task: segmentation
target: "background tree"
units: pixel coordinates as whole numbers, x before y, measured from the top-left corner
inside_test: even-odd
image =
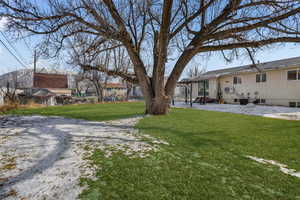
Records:
[[[0,77],[0,96],[4,97],[5,102],[8,103],[18,103],[18,93],[17,95],[18,89],[24,88],[32,83],[32,79],[29,77],[32,77],[32,71],[27,69],[22,69],[24,70],[18,70],[8,73],[5,74]]]
[[[86,73],[82,70],[80,70],[76,76],[74,81],[75,83],[75,91],[76,95],[82,96],[83,95],[89,92],[88,91],[88,90],[93,87],[93,83],[87,79],[86,78]]]
[[[152,114],[163,114],[167,112],[174,89],[179,78],[189,62],[198,54],[216,51],[220,52],[225,56],[232,53],[238,54],[240,49],[250,48],[255,49],[275,43],[300,42],[299,34],[300,6],[299,0],[188,0],[109,0],[96,1],[92,0],[53,0],[43,1],[43,4],[37,4],[30,0],[1,0],[1,15],[7,17],[10,30],[27,31],[32,34],[44,34],[44,43],[45,53],[51,53],[51,48],[57,52],[63,48],[66,40],[80,35],[88,43],[98,48],[89,49],[96,54],[100,54],[98,45],[104,50],[118,46],[124,49],[126,54],[130,59],[134,70],[127,72],[117,71],[116,75],[131,81],[138,81],[142,89],[146,104],[146,112]],[[93,68],[103,72],[110,73],[111,71],[95,63],[90,64],[84,63],[80,66]],[[171,72],[166,84],[164,78],[167,67],[171,67]],[[171,60],[176,64],[167,63]]]
[[[187,72],[187,76],[190,78],[194,78],[199,76],[204,73],[205,73],[206,70],[199,65],[193,65],[193,66],[189,68]]]
[[[11,85],[11,82],[6,82],[6,87],[0,87],[0,97],[1,95],[4,99],[4,103],[12,104],[17,103],[18,100],[16,92],[17,88],[13,86],[15,85]]]
[[[109,79],[109,75],[108,77],[105,73],[100,72],[96,70],[90,70],[85,72],[85,79],[89,80],[92,83],[96,93],[97,97],[97,101],[99,102],[103,102],[104,98],[104,90],[106,89],[107,83]]]

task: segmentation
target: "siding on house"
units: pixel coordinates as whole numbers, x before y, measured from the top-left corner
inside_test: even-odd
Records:
[[[293,70],[300,70],[300,57],[296,58],[282,60],[259,64],[258,67],[262,70],[260,72],[254,68],[249,68],[249,66],[245,66],[220,70],[210,71],[197,78],[192,80],[193,84],[193,99],[199,96],[198,91],[198,85],[197,81],[204,80],[209,80],[209,87],[208,91],[209,93],[208,97],[213,98],[217,98],[218,90],[218,81],[220,84],[220,91],[222,92],[222,96],[225,101],[229,103],[238,103],[238,100],[242,98],[249,98],[250,100],[259,99],[265,100],[264,104],[271,105],[276,105],[289,106],[289,102],[299,102],[297,106],[300,106],[300,80],[288,80],[287,76],[287,72]],[[261,73],[266,73],[266,82],[256,82],[256,75]],[[234,84],[234,77],[238,77],[242,79],[240,84]]]
[[[126,96],[127,89],[123,84],[119,83],[107,83],[106,87],[103,93],[104,96]]]

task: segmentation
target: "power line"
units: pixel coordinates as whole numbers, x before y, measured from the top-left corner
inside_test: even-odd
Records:
[[[21,32],[22,40],[23,40],[25,45],[31,53],[33,56],[33,52],[31,47],[30,47],[22,33]]]
[[[25,45],[32,54],[32,49],[31,48],[28,44],[26,40],[23,38],[24,43]]]
[[[11,45],[11,43],[3,31],[0,30],[0,32],[3,37],[9,45],[15,52],[22,60],[26,60],[24,58],[17,50],[14,46],[12,43]]]
[[[7,50],[21,65],[25,68],[27,68],[25,64],[21,62],[21,60],[10,50],[4,42],[0,39],[0,42]]]

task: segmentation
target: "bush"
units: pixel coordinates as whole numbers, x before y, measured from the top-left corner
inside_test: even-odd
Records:
[[[8,111],[20,108],[35,108],[44,107],[45,105],[35,103],[34,101],[28,101],[28,103],[24,105],[22,105],[18,102],[8,103],[8,102],[5,104],[1,106],[0,107],[0,114],[3,113],[1,114],[8,112]]]
[[[4,113],[14,109],[17,109],[19,106],[20,105],[16,103],[14,104],[7,104],[0,106],[0,113]]]

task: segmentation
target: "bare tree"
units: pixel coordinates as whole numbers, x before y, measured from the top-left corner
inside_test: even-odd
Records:
[[[45,35],[45,49],[53,49],[57,52],[64,47],[66,39],[75,37],[79,35],[91,46],[90,53],[101,54],[101,50],[105,51],[118,46],[125,50],[133,66],[133,71],[126,72],[107,69],[95,62],[89,64],[83,62],[81,66],[120,76],[126,80],[140,83],[146,102],[146,112],[152,114],[163,114],[167,112],[174,89],[179,78],[188,63],[198,54],[217,51],[225,56],[230,53],[238,54],[240,49],[250,48],[255,49],[275,43],[300,42],[299,33],[300,7],[299,0],[174,0],[104,0],[100,1],[88,0],[48,0],[42,5],[36,4],[29,0],[0,0],[0,15],[7,17],[10,30],[20,30],[35,34]],[[166,66],[172,69],[166,84],[164,80]],[[171,60],[175,60],[173,65],[167,63]]]
[[[90,88],[92,87],[92,83],[90,81],[86,79],[85,74],[83,71],[80,71],[76,76],[74,81],[75,83],[75,91],[79,96],[83,96],[82,95],[87,93],[89,88]]]
[[[109,77],[105,74],[96,70],[90,70],[86,72],[85,73],[85,78],[89,80],[93,85],[95,89],[96,94],[98,98],[98,102],[103,102],[104,98],[103,93],[106,88],[107,84],[107,82],[109,79]]]
[[[18,87],[18,74],[16,73],[12,73],[7,77],[0,81],[0,96],[3,96],[4,100],[4,102],[11,104],[12,103],[17,103],[17,99],[18,100],[16,92]]]
[[[69,63],[71,63],[76,66],[80,66],[83,72],[81,74],[78,78],[81,82],[88,80],[92,84],[95,89],[98,98],[98,102],[103,102],[103,93],[106,88],[107,83],[111,77],[120,77],[126,82],[131,82],[132,78],[127,75],[129,70],[133,68],[130,61],[126,55],[126,50],[119,45],[114,45],[111,41],[104,40],[100,43],[93,43],[95,42],[93,38],[76,36],[73,40],[69,40],[69,44],[68,47],[70,55],[70,59]],[[99,66],[96,68],[92,66]]]
[[[204,67],[203,69],[202,67],[198,65],[196,65],[192,66],[192,67],[188,69],[187,74],[188,77],[190,78],[194,78],[201,75],[202,74],[206,71]]]

